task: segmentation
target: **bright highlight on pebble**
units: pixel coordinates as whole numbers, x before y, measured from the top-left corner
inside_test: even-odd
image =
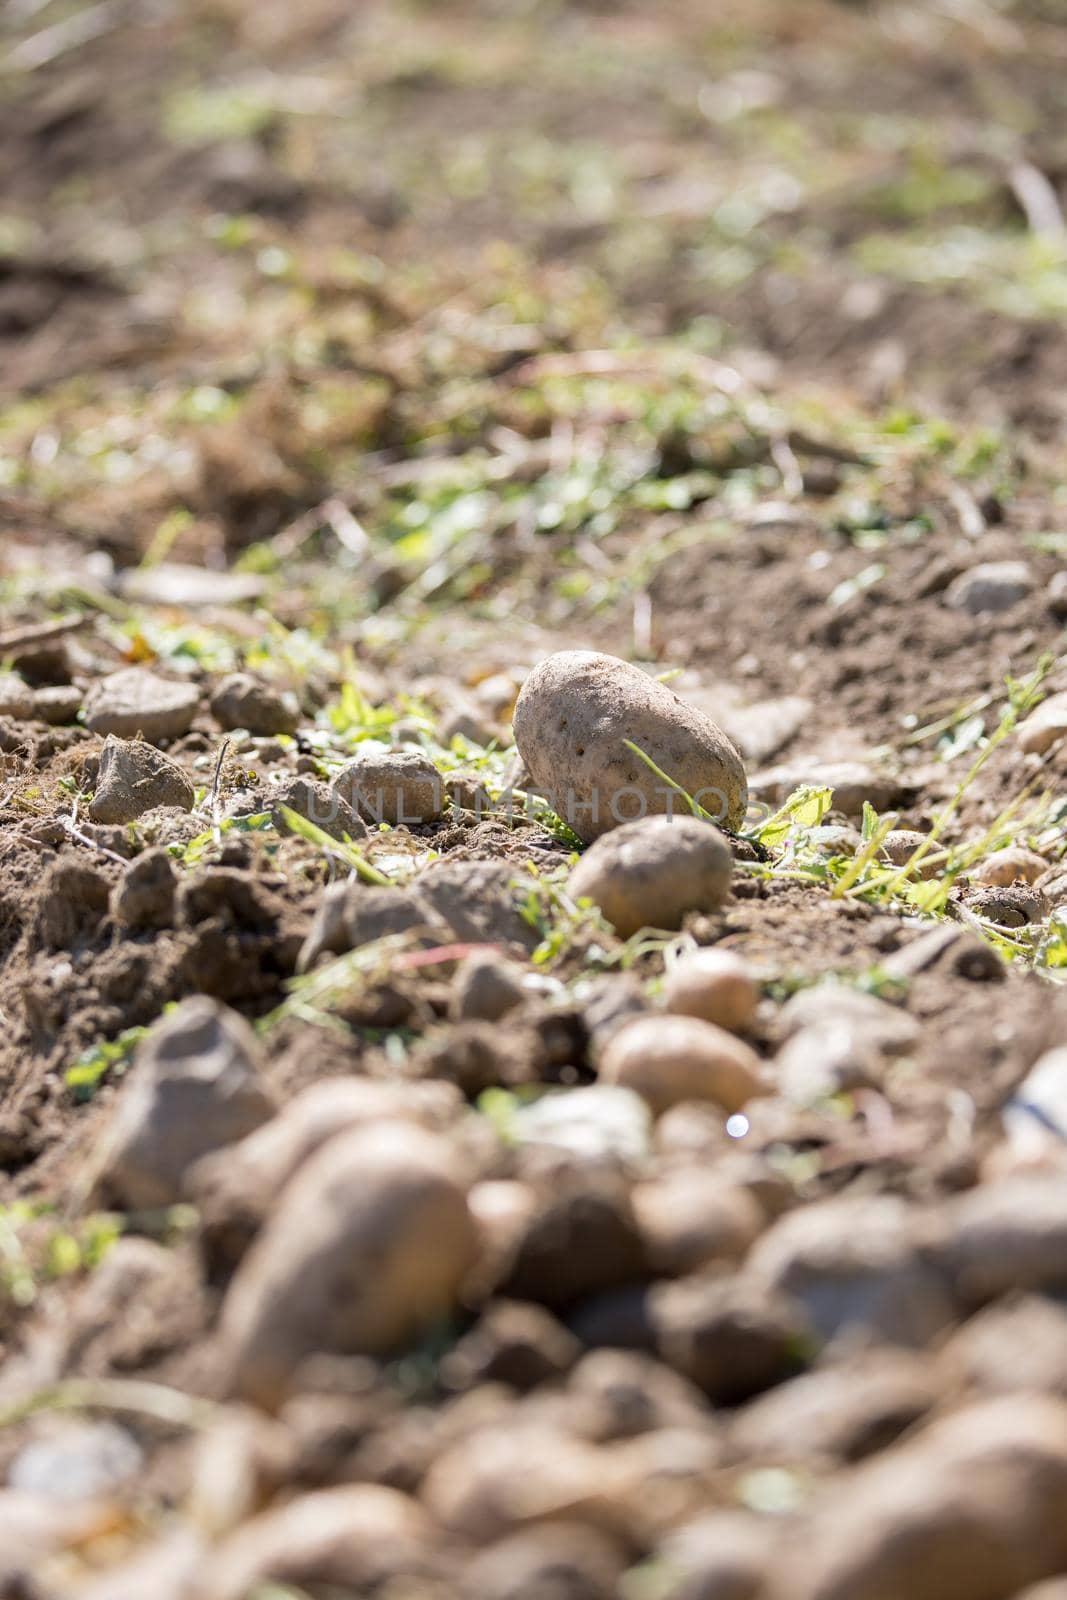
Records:
[[[742,1138],[748,1133],[750,1126],[748,1118],[741,1114],[734,1114],[729,1117],[726,1123],[726,1132],[730,1137],[738,1139]]]

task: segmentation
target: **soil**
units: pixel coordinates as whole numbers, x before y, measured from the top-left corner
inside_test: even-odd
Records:
[[[116,1418],[141,1450],[141,1474],[86,1493],[32,1489],[41,1517],[0,1550],[0,1595],[328,1600],[355,1594],[495,1600],[714,1593],[741,1519],[760,1528],[739,1593],[766,1600],[912,1592],[907,1571],[869,1590],[859,1554],[850,1590],[782,1575],[775,1542],[866,1469],[799,1430],[785,1451],[758,1444],[745,1414],[821,1373],[881,1372],[903,1345],[928,1402],[873,1422],[857,1457],[922,1446],[930,1417],[980,1406],[1001,1378],[954,1360],[972,1322],[1067,1290],[1021,1221],[998,1253],[1022,1263],[988,1311],[968,1303],[953,1265],[959,1202],[1026,1178],[1061,1196],[1067,1110],[1043,1108],[1040,1149],[1012,1135],[1009,1101],[1067,1029],[1067,931],[1057,901],[1067,740],[1027,754],[1015,725],[1041,696],[1065,690],[1063,220],[1065,23],[1041,4],[527,0],[92,5],[26,0],[1,21],[0,140],[6,174],[0,234],[0,1467],[0,1530],[18,1514],[26,1455],[71,1411]],[[441,1082],[456,1099],[436,1130],[470,1193],[480,1255],[445,1311],[390,1347],[311,1350],[272,1417],[240,1402],[225,1378],[228,1289],[283,1216],[290,1173],[216,1215],[192,1178],[157,1213],[99,1203],[118,1111],[148,1074],[153,1038],[202,995],[253,1025],[259,1072],[280,1111],[324,1079],[367,1080],[410,1095]],[[550,651],[576,647],[633,660],[720,721],[746,754],[753,800],[725,903],[628,942],[565,893],[577,841],[550,816],[503,815],[502,792],[524,785],[509,718],[525,673]],[[630,1014],[661,1006],[664,967],[697,945],[743,956],[762,996],[749,1032],[771,1091],[730,1121],[712,1104],[675,1106],[632,1150],[520,1134],[531,1104],[594,1087],[603,1042]],[[88,818],[104,738],[85,725],[93,685],[130,666],[193,685],[198,707],[188,732],[154,739],[194,785],[195,801],[106,826]],[[418,749],[453,786],[442,819],[333,842],[274,809],[280,784],[334,778],[364,740]],[[938,902],[873,877],[863,844],[880,819],[853,803],[762,837],[777,800],[840,762],[860,764],[860,798],[949,851]],[[366,1539],[301,1538],[239,1575],[247,1526],[316,1491],[392,1489],[420,1524],[387,1559]],[[725,1198],[696,1271],[659,1272],[640,1189],[714,1177]],[[790,995],[826,983],[816,1056],[846,1066],[807,1099],[782,1090]],[[804,1275],[836,1283],[901,1271],[922,1332],[910,1339],[871,1300],[832,1315]],[[758,1264],[783,1216],[827,1214],[826,1256],[768,1282]],[[836,1206],[892,1198],[906,1207],[891,1268],[861,1227],[851,1256],[833,1233]],[[521,1000],[499,1017],[464,1012],[462,974],[487,955],[522,975]],[[239,669],[263,685],[264,734],[225,727],[211,708],[220,682]],[[1022,597],[976,614],[952,599],[964,573],[1023,562]],[[837,1015],[842,985],[915,1021],[903,1053]],[[982,861],[1012,842],[1048,864],[1037,892],[980,885]],[[1024,1583],[977,1575],[961,1555],[959,1599],[1010,1600]],[[530,1456],[540,1473],[527,1496],[493,1489]],[[622,1365],[595,1404],[586,1391],[610,1351]],[[1024,1581],[1067,1575],[1054,1553]],[[75,1472],[88,1434],[58,1447]],[[371,1275],[395,1265],[386,1234]]]

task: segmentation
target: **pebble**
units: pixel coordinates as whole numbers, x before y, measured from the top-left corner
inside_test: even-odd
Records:
[[[965,893],[963,903],[972,912],[1002,927],[1019,927],[1041,922],[1048,913],[1049,905],[1041,891],[1027,883],[1015,883],[1002,887],[978,885]]]
[[[660,1116],[674,1106],[688,1100],[710,1100],[729,1112],[738,1111],[756,1096],[766,1093],[760,1060],[751,1047],[719,1027],[691,1016],[663,1015],[637,1019],[615,1033],[607,1043],[599,1061],[599,1080],[628,1088],[643,1096],[655,1116]]]
[[[420,825],[438,821],[442,814],[445,800],[443,779],[429,757],[418,751],[401,749],[383,752],[363,751],[333,780],[332,789],[372,825],[385,822],[391,825]]]
[[[89,817],[93,822],[107,824],[127,823],[158,807],[173,807],[190,812],[195,804],[195,791],[192,783],[180,766],[150,743],[138,739],[124,740],[109,734],[101,750],[95,794],[89,806]]]
[[[1055,573],[1049,581],[1047,588],[1047,595],[1050,608],[1054,615],[1059,619],[1067,618],[1067,570],[1062,569]]]
[[[292,1389],[301,1361],[318,1352],[383,1356],[397,1352],[456,1307],[461,1284],[474,1265],[480,1243],[452,1146],[437,1136],[398,1122],[340,1133],[306,1161],[289,1184],[235,1274],[223,1304],[220,1323],[221,1357],[231,1393],[272,1409]]]
[[[268,586],[264,577],[255,574],[208,570],[202,567],[177,563],[160,563],[153,566],[128,569],[119,574],[118,589],[123,598],[136,603],[183,607],[191,609],[233,606],[259,598]]]
[[[676,695],[672,689],[618,658],[587,651],[564,651],[546,658],[527,678],[514,709],[514,735],[517,748],[536,788],[586,843],[635,818],[677,813],[686,802],[626,744],[630,740],[671,780],[729,828],[739,827],[746,813],[747,791],[742,757],[717,724]]]
[[[972,1308],[1012,1292],[1045,1292],[1051,1294],[1067,1290],[1067,1176],[1054,1172],[1008,1177],[998,1182],[986,1182],[947,1204],[940,1217],[946,1234],[936,1256],[961,1306]]]
[[[192,1589],[198,1600],[245,1600],[252,1594],[315,1591],[354,1594],[417,1592],[432,1572],[439,1533],[419,1503],[392,1488],[362,1482],[298,1496],[249,1520],[220,1545],[205,1562]]]
[[[117,922],[134,929],[160,929],[173,925],[178,876],[169,852],[164,848],[154,848],[144,852],[135,859],[111,892],[110,901],[111,914]]]
[[[238,1141],[272,1116],[275,1105],[263,1085],[261,1050],[254,1034],[242,1017],[204,996],[189,998],[153,1028],[138,1049],[107,1137],[98,1187],[126,1208],[144,1210],[168,1206],[185,1197],[187,1174],[196,1160],[211,1151]]]
[[[451,1018],[456,1021],[473,1020],[496,1022],[524,1001],[523,969],[516,964],[493,957],[478,955],[460,963],[453,982],[449,1008]]]
[[[33,698],[33,717],[55,727],[76,723],[85,698],[82,690],[74,685],[57,685],[36,689]]]
[[[893,829],[886,834],[879,851],[879,857],[890,865],[903,868],[926,842],[928,836],[914,830],[904,829]],[[941,869],[937,862],[930,859],[938,853],[940,847],[935,841],[913,871],[920,879],[927,880],[937,877]]]
[[[133,666],[98,680],[92,685],[85,698],[86,722],[92,732],[131,740],[138,735],[153,743],[179,738],[189,730],[200,705],[200,691],[195,685],[185,681],[163,679],[143,668]]]
[[[1023,751],[1029,754],[1043,755],[1056,743],[1067,734],[1067,692],[1060,692],[1049,696],[1028,715],[1019,726],[1017,734],[1019,744]]]
[[[648,1104],[632,1090],[601,1084],[586,1087],[547,1093],[527,1106],[520,1106],[514,1116],[513,1137],[521,1143],[542,1144],[569,1151],[584,1160],[593,1162],[613,1157],[626,1161],[638,1162],[648,1157],[651,1137],[651,1118]]]
[[[67,1424],[57,1427],[32,1440],[20,1449],[8,1467],[7,1482],[10,1488],[69,1502],[103,1497],[115,1491],[139,1474],[143,1465],[143,1453],[131,1434],[110,1421]]]
[[[212,714],[225,731],[244,730],[256,737],[267,737],[282,734],[293,735],[299,724],[300,710],[294,695],[280,692],[262,683],[250,674],[238,672],[221,679],[212,694],[210,703]]]
[[[34,693],[19,675],[8,672],[0,672],[0,717],[8,717],[16,721],[30,720],[34,715]]]
[[[906,1054],[918,1044],[922,1029],[917,1019],[900,1007],[846,984],[827,981],[800,990],[785,1002],[779,1014],[779,1025],[786,1039],[806,1028],[831,1026],[850,1030],[859,1047],[867,1046],[890,1055]]]
[[[775,1058],[774,1069],[778,1092],[796,1105],[811,1106],[836,1095],[878,1085],[884,1077],[885,1062],[882,1050],[858,1028],[846,1022],[834,1022],[828,1019],[803,1028],[789,1038]]]
[[[803,1308],[819,1336],[828,1342],[844,1331],[867,1333],[887,1343],[922,1348],[951,1324],[955,1311],[941,1274],[927,1263],[920,1248],[924,1242],[919,1214],[894,1195],[836,1197],[812,1203],[779,1219],[757,1242],[746,1265],[746,1274],[795,1300]]]
[[[367,837],[367,827],[348,802],[337,790],[323,781],[307,776],[299,775],[286,780],[271,797],[272,821],[279,832],[287,834],[292,831],[282,813],[285,807],[315,825],[330,837],[340,841],[346,836],[354,841]]]
[[[727,841],[717,827],[692,817],[647,817],[622,826],[594,842],[571,873],[567,892],[575,899],[589,898],[597,906],[622,939],[628,938],[643,928],[678,930],[688,912],[718,910],[729,892],[734,862]]]
[[[732,1032],[743,1032],[753,1021],[759,1001],[759,988],[746,962],[732,951],[709,947],[681,957],[668,972],[664,986],[664,998],[667,1009],[673,1013],[697,1017]]]
[[[811,1515],[798,1517],[780,1547],[769,1591],[796,1600],[902,1600],[1011,1600],[1028,1584],[1063,1571],[1067,1563],[1067,1522],[1062,1515],[1067,1489],[1067,1406],[1046,1397],[1016,1396],[973,1404],[931,1425],[830,1486]]]
[[[655,1285],[649,1296],[649,1313],[656,1349],[661,1358],[699,1388],[717,1406],[734,1406],[795,1375],[804,1365],[806,1353],[813,1349],[810,1330],[798,1305],[744,1275],[726,1276],[712,1272],[685,1277],[674,1283]]]
[[[748,762],[759,763],[769,761],[791,742],[807,723],[813,711],[813,701],[803,696],[784,696],[776,699],[758,702],[731,711],[722,718],[725,729]]]
[[[1007,611],[1032,592],[1035,586],[1035,579],[1029,567],[1023,562],[1010,560],[980,564],[962,573],[949,584],[945,592],[945,602],[950,608],[963,611],[972,615],[999,614]]]
[[[833,790],[833,809],[849,817],[861,817],[865,800],[882,813],[900,804],[906,793],[902,783],[891,775],[859,761],[825,763],[814,761],[792,763],[763,771],[750,780],[751,799],[776,807],[782,804],[800,786],[828,787]]]

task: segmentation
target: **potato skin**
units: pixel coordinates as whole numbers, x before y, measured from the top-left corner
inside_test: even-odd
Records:
[[[587,844],[626,821],[649,814],[683,814],[686,804],[623,741],[630,740],[725,827],[737,830],[747,808],[747,784],[741,756],[723,731],[712,720],[680,699],[672,690],[622,659],[591,651],[563,651],[548,657],[529,674],[517,701],[514,716],[514,740],[536,788],[547,796],[560,816]]]
[[[451,1146],[408,1124],[384,1123],[340,1133],[309,1159],[289,1185],[237,1271],[221,1309],[220,1338],[230,1392],[271,1410],[283,1401],[301,1360],[318,1351],[381,1356],[400,1348],[453,1306],[460,1286],[478,1253],[478,1232],[453,1165]]]
[[[719,1027],[693,1017],[662,1014],[637,1019],[611,1037],[599,1064],[599,1080],[632,1089],[644,1098],[657,1118],[677,1104],[690,1100],[708,1100],[733,1113],[765,1091],[759,1058],[749,1046]]]
[[[693,911],[712,912],[720,907],[729,892],[733,863],[729,845],[717,827],[690,816],[653,816],[626,824],[595,842],[572,871],[567,887],[573,898],[590,898],[622,938],[628,938],[644,926],[672,930],[680,928],[686,914]]]

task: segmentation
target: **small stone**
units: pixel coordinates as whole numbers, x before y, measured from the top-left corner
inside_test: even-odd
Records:
[[[646,1100],[655,1116],[660,1116],[673,1106],[687,1100],[709,1100],[730,1112],[738,1111],[753,1098],[766,1092],[759,1058],[749,1046],[717,1026],[692,1017],[663,1015],[637,1019],[614,1035],[605,1047],[598,1066],[601,1081],[633,1090]]]
[[[734,741],[747,761],[758,763],[769,761],[794,739],[810,718],[813,708],[812,702],[803,696],[785,696],[777,699],[759,702],[723,714],[721,719],[726,732]]]
[[[466,1571],[464,1593],[481,1600],[601,1600],[617,1600],[619,1583],[626,1562],[622,1546],[595,1528],[575,1521],[547,1522],[504,1538],[477,1554]]]
[[[1004,613],[1032,592],[1035,582],[1032,572],[1023,561],[1005,561],[981,564],[962,573],[949,584],[945,592],[945,602],[950,608],[963,611],[972,615]]]
[[[211,711],[223,729],[229,731],[240,729],[259,737],[295,733],[299,723],[299,706],[294,695],[277,691],[248,674],[239,672],[229,675],[218,683],[211,697]]]
[[[927,841],[928,836],[914,830],[902,829],[893,829],[886,834],[879,851],[879,857],[889,864],[898,868],[904,868],[916,853]],[[939,864],[930,858],[937,855],[939,847],[935,842],[914,868],[911,875],[926,880],[936,877],[940,870]]]
[[[442,1364],[442,1378],[447,1388],[468,1389],[482,1383],[504,1383],[522,1392],[564,1376],[582,1356],[582,1344],[548,1311],[539,1305],[498,1299],[487,1308],[473,1329],[461,1338]]]
[[[672,1171],[634,1186],[632,1201],[652,1271],[658,1276],[680,1277],[716,1262],[740,1262],[767,1223],[762,1207],[749,1191],[723,1180],[715,1172],[696,1167]]]
[[[1061,569],[1052,576],[1047,587],[1047,595],[1050,609],[1057,618],[1067,618],[1067,570]]]
[[[991,887],[1006,887],[1019,883],[1034,885],[1047,872],[1049,864],[1044,858],[1032,851],[1018,846],[1009,846],[990,855],[970,874],[974,882]]]
[[[672,1013],[696,1017],[732,1032],[743,1032],[753,1021],[759,999],[759,988],[747,964],[741,957],[728,950],[711,948],[696,951],[680,958],[668,972],[664,988],[664,997],[667,1008]]]
[[[287,808],[315,825],[330,837],[341,842],[346,836],[354,841],[366,837],[368,828],[338,791],[323,781],[301,775],[286,781],[271,798],[273,823],[279,832],[288,834],[291,830],[283,815],[283,808]]]
[[[272,1116],[275,1106],[262,1085],[260,1049],[252,1030],[239,1015],[200,995],[187,1000],[154,1027],[140,1047],[108,1136],[99,1187],[126,1208],[147,1210],[171,1205],[185,1197],[187,1176],[194,1162],[210,1151],[238,1141]]]
[[[1040,1159],[1046,1153],[1067,1157],[1067,1047],[1058,1047],[1044,1054],[1035,1064],[1004,1107],[1002,1115],[1006,1134],[1014,1152],[1022,1158]]]
[[[161,847],[146,851],[135,859],[111,893],[110,908],[114,919],[128,927],[139,929],[164,928],[173,925],[178,876],[169,852]]]
[[[867,1352],[847,1365],[827,1367],[802,1374],[751,1402],[736,1416],[730,1436],[738,1456],[801,1462],[813,1460],[854,1462],[886,1448],[934,1407],[939,1397],[938,1370],[928,1358],[889,1348]]]
[[[125,740],[109,735],[101,751],[95,795],[89,806],[89,816],[93,822],[107,824],[127,823],[158,807],[173,807],[188,811],[195,805],[195,791],[193,785],[180,766],[149,743],[142,740]]]
[[[943,1348],[943,1364],[951,1382],[961,1374],[970,1383],[988,1393],[1044,1392],[1067,1400],[1067,1307],[1044,1295],[1025,1295],[997,1301],[968,1319]]]
[[[490,956],[473,956],[461,964],[454,979],[450,1001],[450,1014],[454,1021],[474,1020],[496,1022],[524,1001],[525,994],[522,969],[516,965]]]
[[[779,1093],[794,1104],[805,1106],[860,1088],[878,1086],[884,1075],[884,1054],[873,1040],[864,1036],[862,1029],[829,1019],[802,1029],[788,1039],[775,1059],[774,1070]]]
[[[443,779],[430,759],[419,751],[402,749],[383,752],[362,751],[333,781],[333,789],[371,824],[385,822],[391,825],[421,825],[437,821],[441,817],[445,800]]]
[[[32,719],[34,715],[34,693],[19,675],[8,672],[0,672],[0,717],[6,717],[18,722]]]
[[[873,1334],[888,1343],[922,1348],[951,1323],[955,1312],[941,1275],[923,1259],[920,1220],[904,1201],[893,1195],[837,1197],[812,1203],[779,1219],[756,1243],[746,1266],[746,1275],[794,1298],[803,1308],[819,1336],[828,1341],[847,1329]]]
[[[192,1590],[199,1600],[247,1600],[250,1595],[286,1592],[357,1595],[418,1593],[433,1582],[437,1530],[419,1503],[394,1489],[365,1483],[345,1485],[300,1496],[243,1523],[206,1561]]]
[[[180,563],[160,563],[153,566],[128,569],[119,574],[118,587],[123,598],[136,603],[189,608],[216,608],[236,605],[256,599],[263,594],[267,586],[266,579],[256,574],[214,570]]]
[[[901,781],[860,761],[825,763],[814,761],[793,763],[765,770],[749,780],[752,800],[774,807],[782,805],[798,787],[807,786],[833,789],[833,810],[849,817],[861,817],[865,801],[869,802],[879,813],[891,810],[902,802],[907,792]]]
[[[120,1488],[140,1473],[143,1465],[143,1454],[135,1439],[126,1431],[112,1423],[102,1421],[66,1424],[46,1432],[21,1448],[8,1468],[7,1483],[13,1489],[44,1495],[59,1501],[75,1501],[104,1497]]]
[[[614,1156],[626,1161],[640,1161],[648,1155],[650,1144],[651,1118],[648,1106],[642,1097],[625,1088],[595,1084],[587,1087],[546,1093],[528,1105],[518,1107],[513,1116],[512,1136],[522,1144],[541,1144],[569,1151],[589,1161]]]
[[[1067,691],[1051,695],[1033,710],[1019,725],[1017,737],[1021,749],[1028,754],[1042,755],[1067,734]]]
[[[555,1309],[571,1306],[582,1298],[640,1280],[648,1270],[642,1240],[626,1188],[608,1174],[579,1170],[559,1176],[552,1191],[523,1225],[498,1293],[510,1298],[535,1301]]]
[[[808,1027],[829,1025],[851,1029],[859,1041],[890,1055],[907,1054],[919,1041],[921,1030],[919,1023],[903,1009],[848,985],[827,981],[799,991],[784,1004],[779,1015],[780,1025],[786,1038]]]
[[[1060,1173],[1017,1176],[983,1184],[947,1204],[941,1213],[946,1237],[936,1256],[961,1306],[976,1307],[1012,1291],[1055,1293],[1067,1289],[1067,1179]]]
[[[949,926],[935,929],[914,939],[884,959],[881,964],[883,972],[891,979],[908,981],[924,971],[939,970],[973,981],[1003,981],[1006,976],[1005,963],[987,941],[970,929]]]
[[[1027,1584],[1063,1572],[1067,1562],[1067,1522],[1062,1515],[1067,1488],[1067,1406],[1044,1396],[1013,1396],[966,1407],[923,1429],[915,1436],[831,1483],[811,1514],[800,1517],[784,1532],[768,1591],[801,1600],[997,1600],[1010,1600]]]
[[[90,689],[85,700],[87,726],[95,733],[133,740],[138,734],[151,743],[179,738],[190,729],[200,703],[200,691],[190,682],[163,679],[143,668],[133,667],[117,672],[97,681]]]
[[[650,1313],[656,1349],[662,1359],[702,1390],[715,1405],[737,1405],[800,1371],[812,1341],[802,1313],[788,1299],[742,1277],[724,1277],[711,1273],[655,1287],[650,1294]]]
[[[84,701],[83,691],[76,686],[58,685],[36,689],[33,698],[33,717],[54,726],[64,726],[76,723]]]
[[[644,818],[615,829],[591,846],[572,872],[567,889],[574,899],[590,898],[624,940],[643,928],[676,930],[690,911],[717,911],[729,893],[732,871],[732,856],[725,837],[712,825],[687,816]]]

